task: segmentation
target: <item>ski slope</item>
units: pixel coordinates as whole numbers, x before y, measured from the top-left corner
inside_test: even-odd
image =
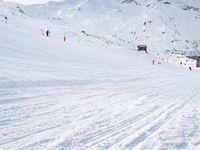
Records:
[[[97,149],[124,150],[160,149],[175,150],[179,149],[192,150],[196,150],[200,149],[200,82],[199,70],[194,70],[191,72],[186,68],[182,68],[162,61],[150,54],[140,53],[125,47],[119,47],[114,44],[106,45],[98,41],[94,42],[88,42],[88,38],[79,35],[75,36],[75,31],[71,28],[67,43],[63,43],[63,25],[53,23],[19,14],[14,15],[5,7],[5,12],[9,17],[8,23],[0,22],[0,125],[0,150],[39,150],[93,150]],[[51,37],[42,36],[41,29],[44,27],[50,27]],[[152,65],[152,59],[161,62],[161,64]]]
[[[106,38],[107,40],[111,40],[115,45],[119,45],[125,47],[136,47],[140,44],[144,44],[148,45],[148,48],[154,55],[161,54],[167,50],[174,51],[196,51],[200,49],[200,37],[197,33],[200,25],[200,0],[166,0],[168,1],[160,0],[109,0],[105,1],[93,0],[65,0],[62,2],[50,2],[47,4],[39,5],[21,6],[27,15],[56,23],[65,25],[65,30],[73,29],[78,32],[83,30],[92,35]]]

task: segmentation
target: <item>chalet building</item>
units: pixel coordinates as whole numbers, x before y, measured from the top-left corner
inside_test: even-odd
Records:
[[[196,67],[198,67],[199,69],[200,65],[200,56],[195,56],[190,55],[186,56],[186,57],[193,60],[196,60]]]
[[[175,64],[181,65],[182,66],[195,68],[200,67],[200,56],[196,55],[197,54],[193,55],[192,55],[188,53],[184,52],[185,53],[172,53],[169,55],[168,62]]]

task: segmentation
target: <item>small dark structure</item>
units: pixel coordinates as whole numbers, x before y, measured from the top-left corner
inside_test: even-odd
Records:
[[[148,53],[147,50],[147,46],[145,45],[138,45],[138,51],[146,51],[144,52]]]

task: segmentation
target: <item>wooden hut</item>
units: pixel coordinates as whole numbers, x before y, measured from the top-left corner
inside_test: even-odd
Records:
[[[145,45],[138,45],[138,49],[136,50],[141,51],[146,51],[144,52],[148,53],[147,50],[147,46]]]

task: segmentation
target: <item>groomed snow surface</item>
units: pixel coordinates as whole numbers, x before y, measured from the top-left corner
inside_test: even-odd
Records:
[[[152,65],[152,60],[156,58],[149,54],[141,53],[129,49],[116,47],[111,45],[103,45],[96,43],[86,43],[82,41],[68,39],[68,43],[64,43],[62,38],[58,36],[54,36],[54,30],[60,30],[58,25],[51,25],[51,37],[48,38],[41,35],[39,25],[44,24],[41,22],[37,22],[33,19],[27,19],[23,25],[17,25],[10,23],[0,23],[0,132],[0,150],[94,150],[103,150],[107,149],[118,150],[127,150],[131,149],[136,150],[172,150],[176,149],[195,150],[200,150],[200,82],[199,70],[194,70],[190,72],[188,68],[182,68],[174,65],[168,64],[160,60],[161,64]]]

